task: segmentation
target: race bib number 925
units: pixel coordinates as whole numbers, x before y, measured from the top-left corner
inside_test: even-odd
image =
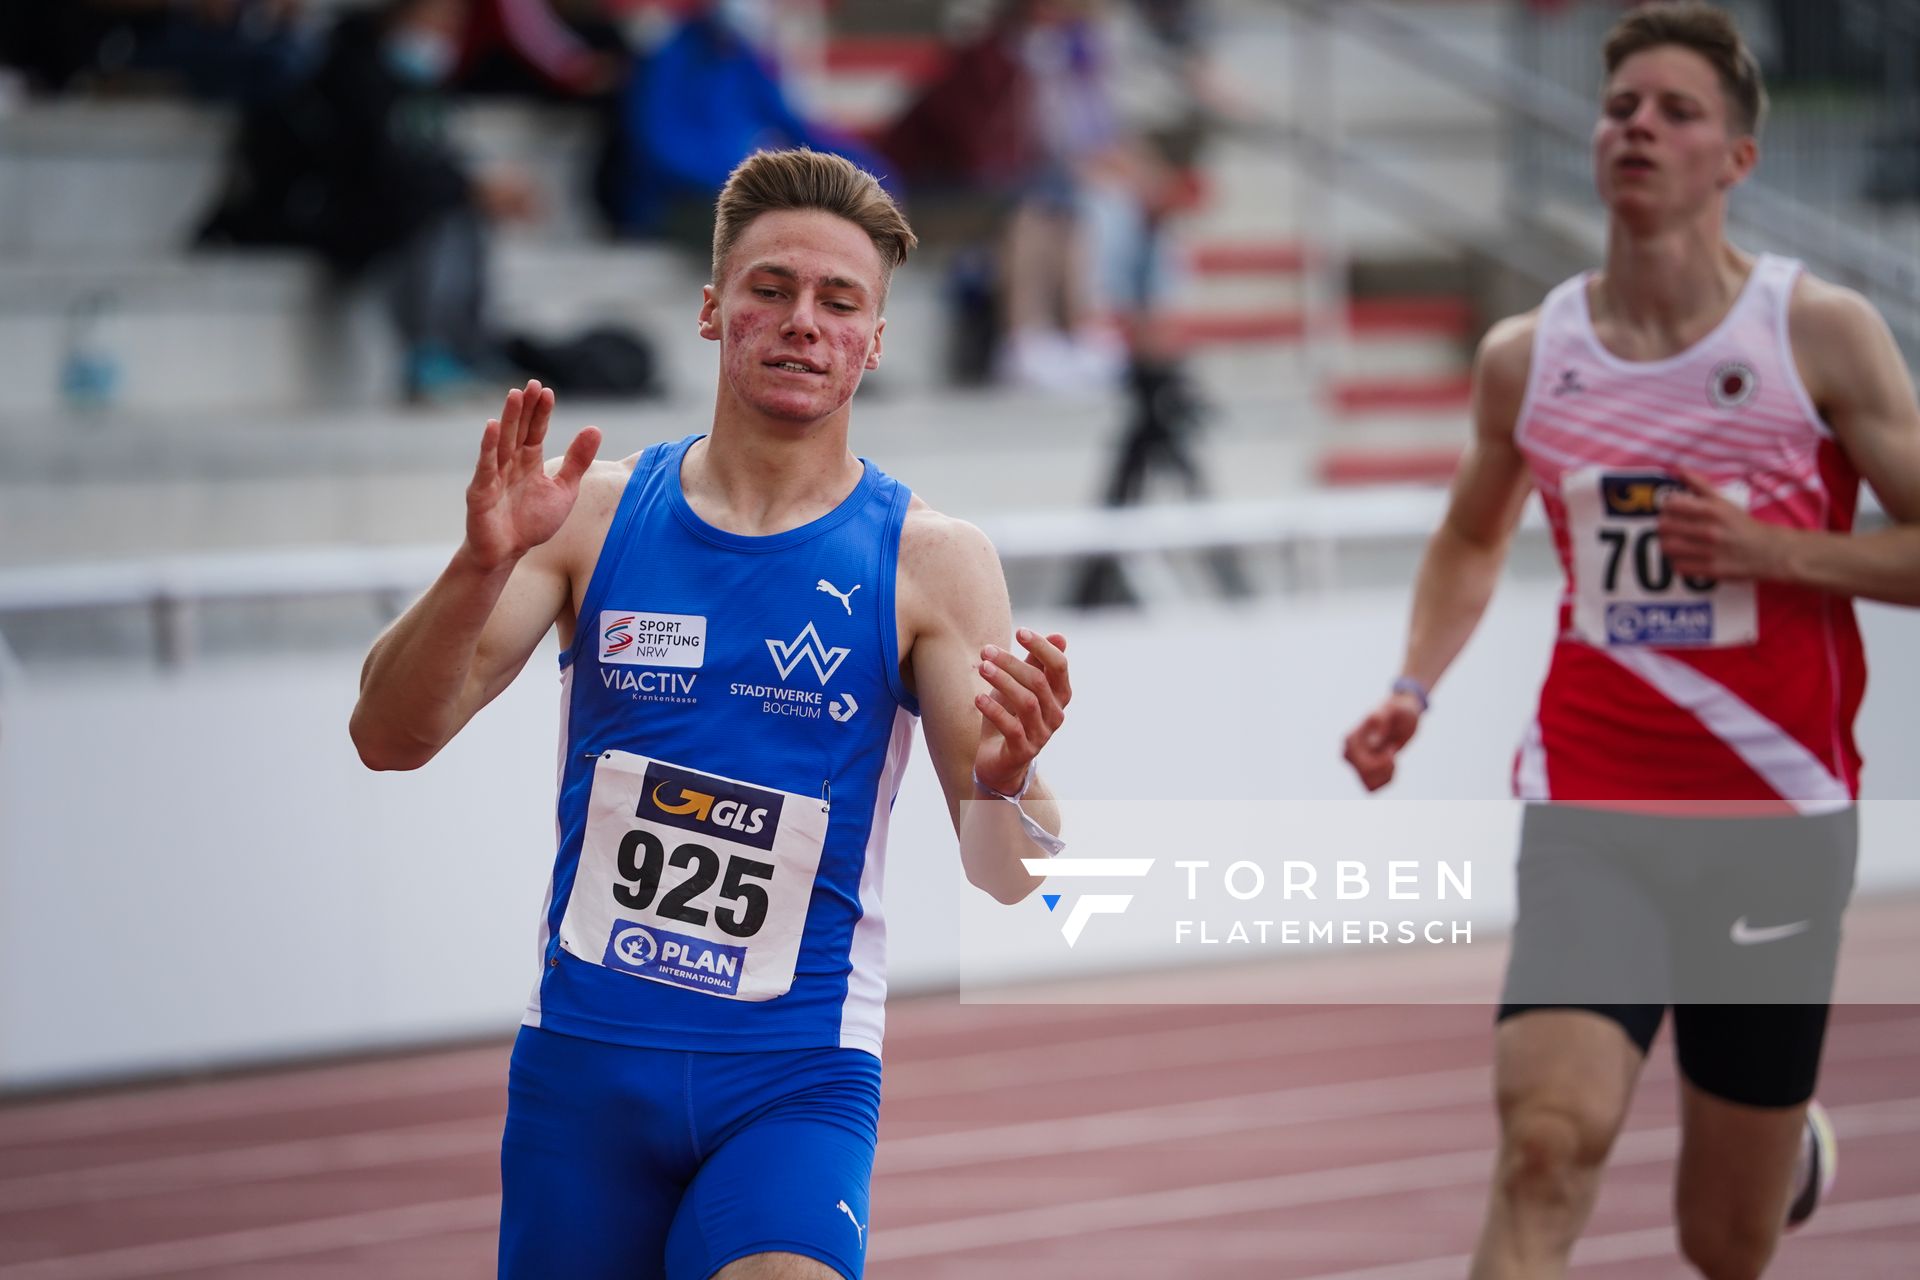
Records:
[[[830,816],[822,799],[771,789],[630,753],[611,751],[597,757],[579,866],[560,932],[560,945],[576,958],[623,973],[724,998],[754,1001],[774,998],[790,988]]]

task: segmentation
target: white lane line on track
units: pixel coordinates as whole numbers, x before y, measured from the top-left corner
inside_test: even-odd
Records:
[[[505,1045],[408,1059],[311,1068],[243,1079],[145,1088],[137,1092],[101,1097],[81,1097],[40,1104],[26,1102],[0,1110],[0,1147],[67,1140],[146,1127],[170,1126],[438,1094],[464,1089],[505,1091],[508,1050]]]
[[[882,1144],[876,1167],[877,1178],[996,1162],[1185,1140],[1478,1101],[1490,1097],[1490,1072],[1485,1066],[1294,1088],[932,1134]]]
[[[501,1139],[501,1121],[496,1118],[358,1132],[92,1166],[0,1180],[0,1213],[11,1213],[150,1195],[174,1194],[218,1186],[306,1176],[497,1152]]]
[[[1123,1195],[1063,1204],[1043,1205],[875,1232],[868,1262],[948,1255],[1089,1233],[1330,1204],[1409,1191],[1435,1189],[1477,1182],[1488,1174],[1493,1155],[1489,1150],[1480,1148],[1413,1158]],[[1920,1097],[1836,1108],[1831,1114],[1845,1136],[1875,1138],[1920,1131]],[[1680,1134],[1674,1126],[1623,1132],[1609,1163],[1610,1168],[1654,1163],[1672,1156]]]
[[[1490,1084],[1486,1067],[1286,1089],[933,1134],[881,1143],[877,1177],[920,1173],[1023,1158],[1126,1147],[1455,1105],[1486,1098]],[[498,1120],[402,1128],[137,1161],[0,1180],[0,1212],[16,1212],[149,1194],[167,1194],[276,1177],[296,1177],[493,1151],[501,1140]]]
[[[1180,1028],[1135,1032],[956,1055],[945,1059],[888,1065],[885,1097],[890,1101],[1003,1089],[1011,1079],[1051,1083],[1185,1067],[1229,1063],[1254,1055],[1263,1060],[1386,1045],[1423,1045],[1444,1040],[1487,1038],[1492,1018],[1476,1018],[1456,1029],[1437,1028],[1409,1037],[1404,1021],[1367,1006],[1194,1029]]]
[[[76,1256],[0,1265],[0,1280],[128,1280],[180,1272],[192,1272],[320,1252],[376,1245],[498,1226],[499,1196],[487,1195],[377,1210],[167,1242],[124,1247]]]
[[[505,1091],[508,1045],[413,1058],[310,1068],[247,1079],[154,1087],[118,1095],[0,1106],[0,1148],[267,1114],[290,1113],[459,1091]],[[1116,1052],[1129,1044],[1128,1034],[1107,1032],[1095,1037],[898,1064],[890,1069],[901,1082],[897,1090],[890,1079],[886,1096],[902,1099],[1005,1087],[991,1072],[1006,1069],[1051,1078],[1048,1063],[1069,1059],[1061,1079],[1132,1071],[1132,1059]],[[1148,1068],[1232,1060],[1258,1034],[1244,1018],[1221,1023],[1137,1033],[1148,1044],[1140,1061]],[[1303,1053],[1400,1043],[1400,1026],[1378,1006],[1349,1006],[1293,1016],[1288,1023],[1302,1032]],[[1229,1041],[1229,1055],[1218,1060],[1203,1049],[1183,1050],[1180,1041],[1201,1045],[1216,1036]],[[1420,1034],[1412,1043],[1457,1038],[1453,1032],[1438,1029]],[[1140,1014],[1158,1013],[1158,1006],[1137,1006]],[[1902,1019],[1884,1019],[1878,1025],[1901,1023]],[[1383,1024],[1392,1032],[1384,1037],[1377,1028]],[[1090,1006],[1085,1012],[1115,1012]],[[1478,1025],[1491,1027],[1491,1015]]]
[[[466,1089],[505,1089],[509,1047],[502,1046],[399,1060],[303,1069],[271,1076],[158,1087],[106,1097],[83,1097],[0,1109],[0,1148],[129,1131],[141,1127],[174,1127],[197,1122],[343,1106]],[[1382,1044],[1376,1025],[1384,1023],[1394,1043],[1404,1029],[1372,1008],[1358,1006],[1254,1023],[1244,1018],[1167,1031],[1104,1032],[1096,1037],[893,1064],[886,1096],[912,1097],[1003,1086],[998,1079],[969,1084],[983,1071],[1036,1069],[1050,1059],[1075,1059],[1085,1045],[1091,1075],[1111,1062],[1121,1070],[1108,1051],[1136,1035],[1148,1040],[1144,1069],[1153,1069],[1153,1053],[1178,1053],[1167,1048],[1181,1038],[1203,1045],[1217,1036],[1233,1036],[1244,1027],[1299,1026],[1304,1052]],[[1160,1009],[1142,1006],[1136,1012],[1158,1016]],[[1192,1062],[1213,1061],[1202,1052]]]
[[[1491,1106],[1491,1067],[1483,1066],[1259,1092],[993,1126],[980,1126],[881,1142],[876,1178],[1035,1156],[1120,1148],[1230,1132],[1261,1130],[1335,1118],[1352,1118],[1485,1100]],[[1920,1017],[1890,1021],[1839,1039],[1829,1046],[1828,1065],[1920,1052]],[[1674,1070],[1670,1056],[1652,1059],[1642,1074],[1642,1084],[1671,1080]]]
[[[1034,1157],[1180,1141],[1223,1133],[1261,1131],[1340,1119],[1358,1119],[1490,1100],[1489,1067],[1468,1068],[1258,1092],[984,1127],[976,1126],[900,1139],[882,1139],[876,1176],[884,1178]],[[298,1177],[490,1152],[499,1142],[499,1117],[401,1127],[115,1163],[0,1180],[0,1212],[17,1212],[152,1194],[169,1194],[276,1177]],[[1920,1017],[1860,1029],[1829,1047],[1828,1064],[1858,1062],[1920,1050]],[[1663,1056],[1649,1063],[1642,1082],[1654,1085],[1672,1077],[1672,1060]]]
[[[1483,1176],[1492,1156],[1484,1148],[1333,1170],[1307,1172],[995,1214],[881,1232],[875,1238],[868,1261],[947,1254],[1099,1230],[1192,1221],[1241,1213],[1328,1203],[1401,1191],[1442,1187]],[[498,1198],[490,1195],[366,1212],[1,1266],[0,1280],[122,1280],[488,1228],[497,1222]],[[1894,1136],[1920,1130],[1920,1097],[1836,1108],[1834,1124],[1845,1138]],[[1668,1127],[1623,1133],[1612,1164],[1629,1165],[1656,1162],[1673,1152],[1678,1130]]]
[[[1920,1193],[1879,1199],[1825,1204],[1792,1238],[1829,1237],[1920,1222]],[[1677,1257],[1674,1227],[1664,1225],[1587,1238],[1576,1247],[1573,1261],[1576,1267]],[[1306,1280],[1458,1280],[1472,1263],[1469,1254],[1321,1274]]]

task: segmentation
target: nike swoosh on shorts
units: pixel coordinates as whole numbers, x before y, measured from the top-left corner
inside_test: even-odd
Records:
[[[1811,927],[1811,920],[1804,920],[1776,926],[1760,927],[1750,926],[1744,916],[1735,921],[1730,930],[1730,938],[1735,945],[1744,946],[1758,945],[1784,939],[1806,931]]]

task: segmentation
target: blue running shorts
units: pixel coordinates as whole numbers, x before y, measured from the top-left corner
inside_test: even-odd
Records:
[[[881,1062],[864,1050],[837,1048],[740,1053],[687,1052],[612,1044],[523,1026],[513,1049],[503,1145],[499,1274],[502,1280],[705,1280],[734,1260],[764,1252],[789,1252],[816,1259],[851,1280],[862,1276],[880,1096]]]

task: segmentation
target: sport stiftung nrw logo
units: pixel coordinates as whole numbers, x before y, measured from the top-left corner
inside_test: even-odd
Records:
[[[1148,874],[1155,860],[1151,858],[1029,858],[1021,861],[1030,874],[1051,879],[1140,878]],[[1124,913],[1133,900],[1133,894],[1083,894],[1074,899],[1063,920],[1061,932],[1069,947],[1075,946],[1090,920],[1096,915]],[[1055,910],[1065,895],[1046,893],[1043,897],[1050,912]]]

